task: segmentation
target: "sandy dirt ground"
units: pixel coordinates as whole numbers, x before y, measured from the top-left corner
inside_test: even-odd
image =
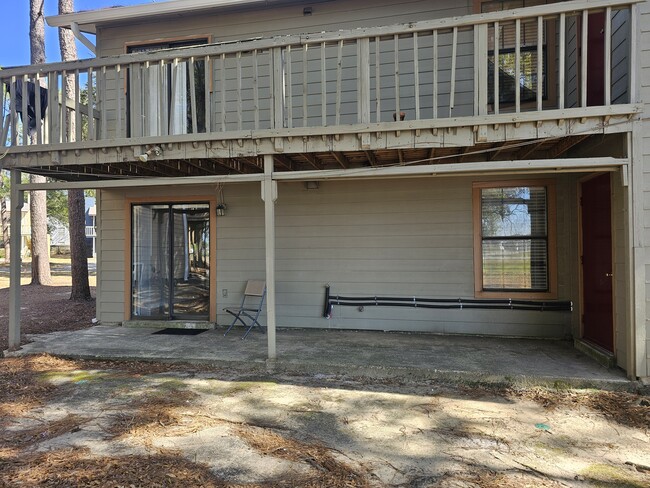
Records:
[[[225,370],[185,365],[165,365],[153,363],[68,361],[46,356],[0,359],[0,486],[222,487],[287,486],[324,487],[560,487],[565,486],[650,487],[650,398],[636,392],[581,391],[419,381],[415,383],[324,375],[278,375],[253,377]]]
[[[73,302],[69,300],[71,283],[69,259],[63,259],[53,258],[51,263],[52,283],[48,286],[30,286],[30,264],[28,260],[23,262],[21,281],[22,285],[21,294],[21,344],[26,342],[26,334],[35,334],[55,331],[74,330],[92,326],[92,320],[95,316],[95,301],[83,302]],[[9,265],[0,264],[0,351],[7,348],[8,311],[9,307]],[[92,296],[95,297],[95,284],[96,278],[93,271],[89,278]]]

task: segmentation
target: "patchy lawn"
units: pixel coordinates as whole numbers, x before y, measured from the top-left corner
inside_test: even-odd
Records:
[[[650,398],[637,393],[588,390],[557,390],[480,385],[442,384],[432,381],[405,382],[337,376],[281,375],[255,377],[218,368],[133,362],[70,361],[44,356],[0,359],[0,486],[271,487],[359,487],[382,486],[425,487],[561,487],[565,486],[650,487]]]

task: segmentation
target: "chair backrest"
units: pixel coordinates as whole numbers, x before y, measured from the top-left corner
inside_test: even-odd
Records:
[[[245,296],[255,296],[260,297],[264,296],[265,292],[265,281],[257,280],[248,280],[246,286],[244,293]]]

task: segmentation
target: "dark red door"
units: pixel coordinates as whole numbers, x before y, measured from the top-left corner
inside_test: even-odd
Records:
[[[605,17],[603,12],[588,15],[588,35],[587,58],[587,106],[599,106],[604,104],[604,50],[605,46],[604,39],[604,25]]]
[[[613,352],[614,348],[613,332],[612,273],[611,199],[610,194],[610,175],[607,173],[581,183],[582,236],[583,306],[583,338]]]

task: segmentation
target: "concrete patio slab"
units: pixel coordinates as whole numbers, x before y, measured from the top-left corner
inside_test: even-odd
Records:
[[[622,387],[630,383],[621,369],[607,369],[574,348],[571,342],[542,340],[355,331],[296,329],[279,330],[277,336],[278,360],[267,361],[267,336],[255,331],[242,341],[240,331],[236,329],[224,338],[223,329],[209,330],[193,336],[153,334],[160,329],[96,326],[89,329],[29,336],[32,341],[10,355],[48,353],[68,358],[133,360],[202,363],[233,368],[238,370],[295,372],[315,374],[343,374],[382,377],[459,379],[470,381],[544,383],[559,381],[574,386],[609,386]]]

